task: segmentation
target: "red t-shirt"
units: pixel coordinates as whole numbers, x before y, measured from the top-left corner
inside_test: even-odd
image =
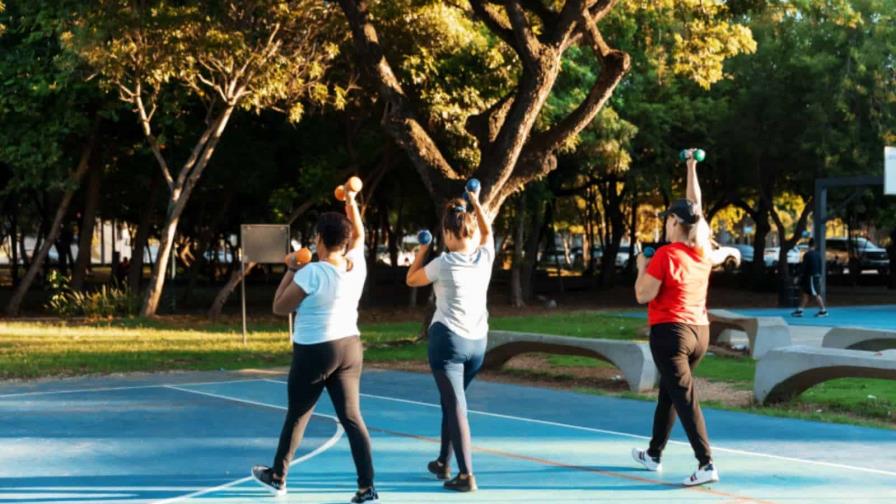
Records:
[[[710,274],[712,267],[711,260],[701,252],[683,243],[672,243],[658,249],[647,265],[646,273],[662,282],[658,294],[648,305],[648,325],[664,323],[682,323],[694,325],[709,325],[706,308],[706,299]]]

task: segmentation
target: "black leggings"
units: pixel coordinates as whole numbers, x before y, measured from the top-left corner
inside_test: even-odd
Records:
[[[695,389],[692,371],[697,366],[707,350],[709,339],[709,327],[675,323],[664,323],[650,326],[650,346],[654,361],[660,373],[660,384],[651,440],[648,451],[649,456],[659,458],[667,443],[677,415],[680,419],[696,457],[701,467],[711,462],[711,451],[705,423]]]
[[[441,447],[438,460],[445,465],[451,456],[452,448],[456,455],[459,473],[472,474],[472,446],[470,429],[467,414],[465,391],[481,367],[486,347],[486,338],[473,340],[459,336],[440,323],[436,323],[429,327],[429,345],[428,350],[430,366],[440,394],[442,411],[441,434]]]
[[[338,418],[348,437],[358,477],[358,488],[372,487],[374,475],[372,462],[370,438],[360,411],[359,386],[363,360],[363,349],[359,336],[353,336],[314,345],[293,344],[293,357],[288,382],[288,408],[273,466],[273,472],[285,480],[293,455],[300,444],[316,403],[326,386]]]

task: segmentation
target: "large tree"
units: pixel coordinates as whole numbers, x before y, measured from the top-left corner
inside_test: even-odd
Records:
[[[95,69],[104,84],[118,93],[119,98],[131,106],[169,190],[168,205],[161,233],[161,242],[140,313],[152,316],[157,310],[181,215],[216,148],[234,111],[241,109],[256,111],[267,109],[283,110],[291,121],[299,121],[307,101],[322,102],[332,95],[338,100],[342,91],[330,89],[322,82],[326,66],[336,52],[336,44],[327,40],[329,17],[326,7],[319,2],[266,0],[165,2],[161,1],[102,0],[91,4],[78,19],[69,40],[76,51]],[[183,116],[184,102],[201,101],[207,114],[203,126],[195,132],[167,130]]]
[[[5,308],[9,315],[18,315],[26,293],[38,276],[67,219],[69,208],[81,181],[95,157],[101,119],[110,120],[116,102],[104,98],[94,83],[85,82],[84,68],[59,45],[58,36],[64,28],[65,16],[72,11],[65,1],[43,3],[16,3],[0,18],[7,31],[0,39],[0,162],[9,166],[11,176],[0,193],[13,212],[8,216],[11,221],[11,246],[23,245],[26,234],[26,200],[32,200],[38,208],[38,239],[31,260],[21,254],[28,268]],[[20,245],[16,243],[18,235],[22,237]],[[66,251],[58,250],[61,259]]]
[[[432,197],[438,200],[460,193],[463,180],[474,175],[482,181],[482,198],[485,209],[494,216],[508,196],[556,168],[556,155],[593,120],[630,69],[630,56],[607,40],[602,28],[611,15],[626,16],[629,20],[671,18],[677,21],[671,31],[654,34],[671,71],[686,73],[706,85],[722,78],[721,66],[724,59],[751,48],[752,40],[747,29],[729,21],[725,4],[695,0],[647,2],[607,0],[569,0],[562,2],[514,0],[495,2],[472,0],[462,7],[439,2],[342,0],[338,1],[351,30],[357,57],[372,87],[387,106],[382,123],[395,142],[406,151]],[[404,54],[391,52],[390,41],[380,38],[377,12],[404,8],[407,21],[425,24],[434,10],[472,25],[490,41],[506,49],[511,57],[483,69],[481,73],[508,75],[508,82],[495,86],[496,97],[485,100],[482,107],[441,108],[439,116],[433,113],[433,100],[415,76],[405,71]],[[564,54],[575,45],[591,52],[597,75],[574,108],[561,117],[549,118],[543,112],[561,71]],[[463,135],[470,139],[475,155],[464,158],[451,150],[449,124],[464,123]],[[422,43],[426,30],[417,28]]]

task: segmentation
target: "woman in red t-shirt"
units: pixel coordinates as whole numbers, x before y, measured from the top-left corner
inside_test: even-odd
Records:
[[[698,469],[682,483],[688,487],[718,481],[718,473],[712,462],[711,451],[703,415],[697,398],[692,372],[707,350],[709,338],[709,323],[706,311],[706,297],[712,264],[709,259],[710,231],[701,209],[701,195],[696,173],[696,161],[690,158],[687,162],[687,198],[675,202],[661,215],[665,218],[666,236],[671,243],[658,249],[651,259],[639,254],[637,259],[638,275],[635,286],[638,303],[648,303],[648,322],[650,326],[650,349],[660,374],[660,384],[651,440],[647,450],[632,449],[632,457],[650,471],[662,471],[661,455],[674,425],[676,414],[680,419],[699,464]]]

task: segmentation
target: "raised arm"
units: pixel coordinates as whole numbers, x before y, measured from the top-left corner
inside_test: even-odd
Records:
[[[697,175],[697,162],[693,157],[689,157],[686,162],[687,176],[687,185],[686,192],[687,198],[693,202],[696,210],[700,218],[696,225],[697,229],[693,239],[698,247],[708,252],[711,248],[712,233],[708,223],[703,215],[702,198],[702,193]]]
[[[345,208],[346,216],[352,224],[353,231],[348,250],[353,250],[364,246],[365,234],[363,222],[356,200],[357,192],[352,191],[346,186]]]
[[[701,215],[703,210],[702,203],[702,194],[697,175],[697,161],[691,157],[686,160],[687,172],[687,181],[686,198],[694,202]]]
[[[474,209],[481,237],[480,240],[480,246],[488,243],[492,238],[492,227],[479,201],[479,191],[478,188],[475,192],[467,191],[468,197]]]
[[[425,273],[424,265],[431,243],[428,244],[420,245],[417,250],[415,258],[407,271],[406,280],[406,284],[410,287],[420,287],[428,285],[432,283]]]

